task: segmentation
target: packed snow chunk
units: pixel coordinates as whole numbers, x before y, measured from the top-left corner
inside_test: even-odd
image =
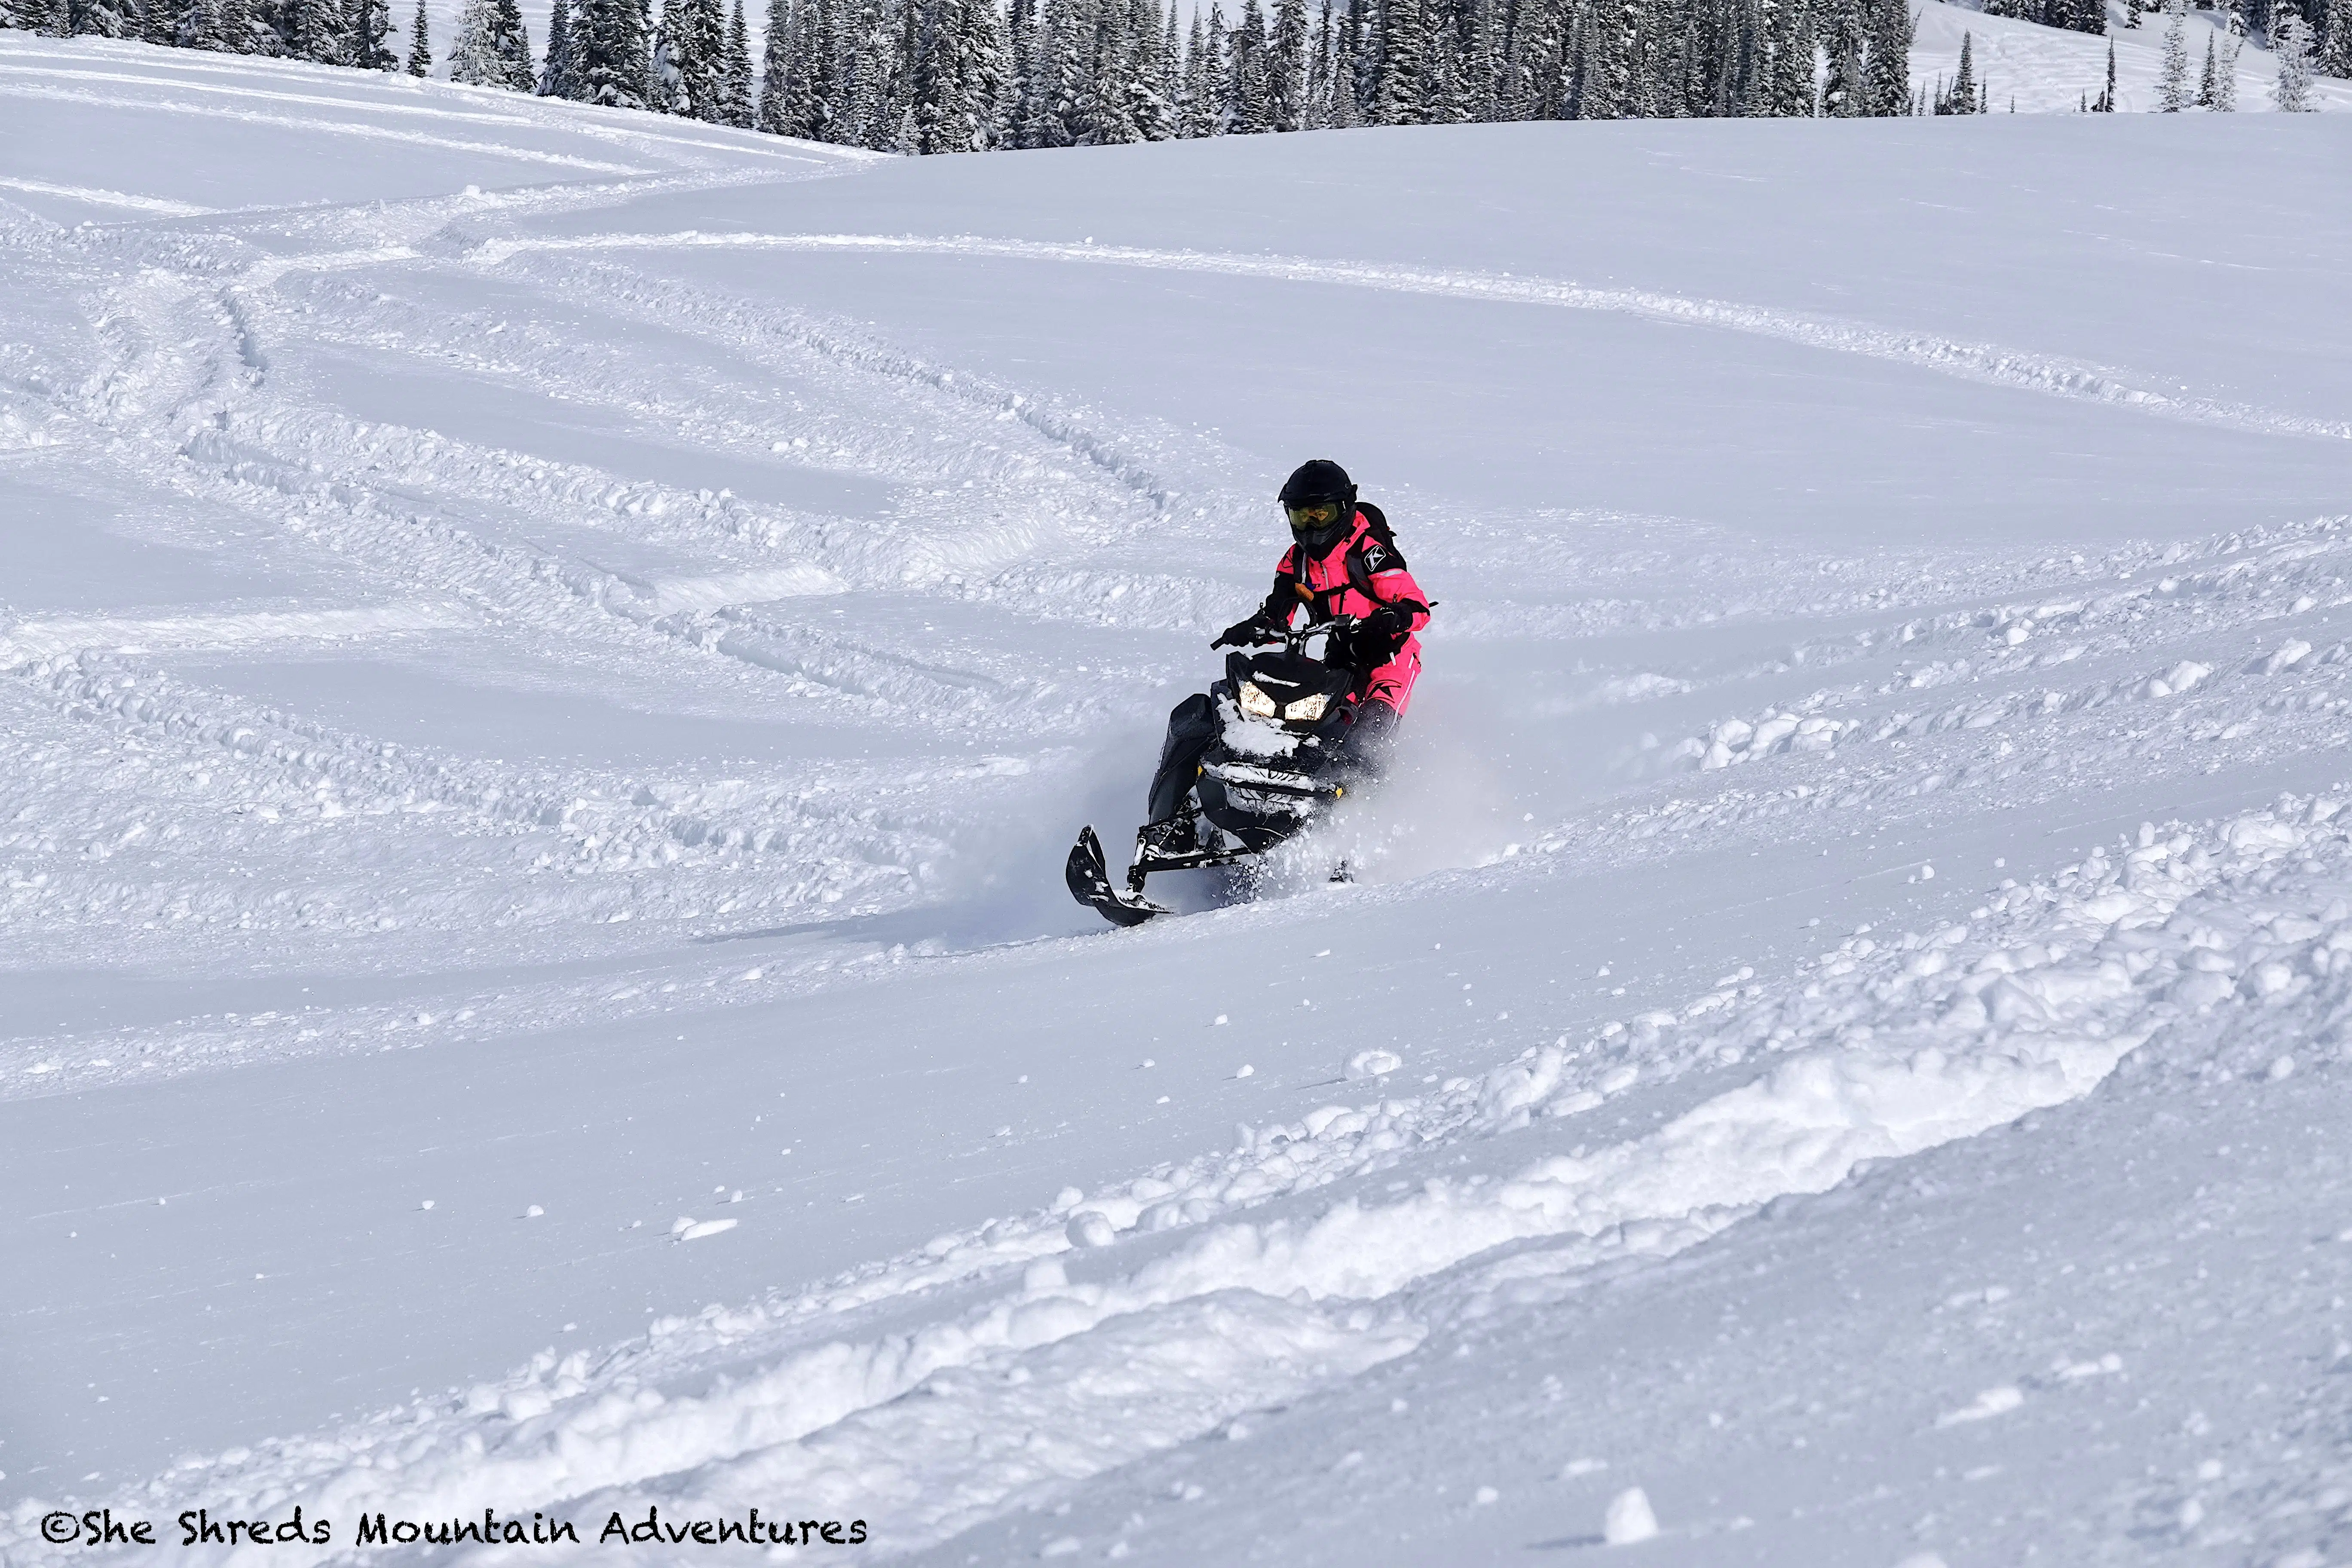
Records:
[[[2305,641],[2291,638],[2268,656],[2257,661],[2254,667],[2260,673],[2266,676],[2278,674],[2300,663],[2312,653],[2312,645]]]
[[[1991,1418],[2016,1409],[2024,1402],[2021,1392],[2014,1385],[2003,1385],[1980,1392],[1970,1405],[1937,1416],[1936,1425],[1938,1428]]]
[[[1652,1505],[1642,1487],[1624,1489],[1612,1498],[1604,1513],[1603,1541],[1610,1545],[1634,1544],[1653,1539],[1659,1533],[1659,1528]]]
[[[522,1217],[529,1219],[533,1219],[544,1216],[545,1211],[542,1206],[534,1204],[527,1206]]]
[[[1574,1479],[1601,1471],[1607,1468],[1606,1461],[1591,1458],[1580,1458],[1568,1462],[1561,1468],[1560,1479]]]
[[[1117,1229],[1108,1216],[1097,1210],[1086,1210],[1073,1215],[1065,1227],[1067,1239],[1074,1247],[1107,1247],[1117,1239]]]
[[[1474,1502],[1480,1506],[1489,1506],[1499,1500],[1499,1491],[1492,1486],[1480,1486],[1474,1495]]]
[[[1939,1554],[1930,1552],[1907,1556],[1895,1564],[1895,1568],[1948,1568],[1945,1561]]]
[[[2281,1055],[2271,1063],[2268,1071],[2268,1078],[2273,1081],[2283,1079],[2290,1076],[2295,1069],[2295,1060],[2292,1055]]]
[[[1234,1076],[1236,1079],[1248,1078],[1254,1076],[1255,1069],[1253,1065],[1244,1064],[1234,1072]]]
[[[673,1228],[673,1236],[677,1242],[688,1242],[717,1235],[735,1228],[741,1222],[733,1218],[698,1222],[688,1218],[682,1218]]]
[[[1389,1050],[1374,1048],[1360,1052],[1349,1058],[1344,1070],[1344,1077],[1351,1081],[1379,1077],[1398,1070],[1402,1065],[1401,1057]]]

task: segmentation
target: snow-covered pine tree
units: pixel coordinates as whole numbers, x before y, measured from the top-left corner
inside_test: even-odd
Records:
[[[688,16],[702,0],[666,0],[655,34],[649,79],[650,93],[647,107],[657,112],[689,116],[693,110],[689,82],[694,74],[689,58],[695,31]],[[469,6],[481,4],[481,0],[468,0]]]
[[[1034,62],[1038,0],[1010,0],[1006,26],[1008,58],[1008,101],[1002,113],[1005,144],[1013,147],[1024,146],[1020,129],[1025,121],[1034,82]]]
[[[1221,15],[1213,5],[1206,19],[1196,9],[1186,45],[1179,134],[1187,138],[1202,138],[1215,134],[1219,127],[1221,71],[1218,59]]]
[[[543,61],[537,87],[538,95],[564,99],[577,98],[577,73],[573,53],[571,0],[553,0]]]
[[[1811,8],[1807,0],[1771,0],[1766,26],[1769,47],[1771,78],[1766,112],[1779,117],[1809,117],[1815,112],[1815,47],[1811,25]]]
[[[125,0],[70,0],[68,9],[68,30],[71,35],[115,38],[136,36],[139,29],[136,14]]]
[[[1180,34],[1177,16],[1180,6],[1172,2],[1162,6],[1159,0],[1150,0],[1150,8],[1158,22],[1159,40],[1155,53],[1159,124],[1158,139],[1174,139],[1181,134],[1184,64],[1183,41]]]
[[[579,99],[609,107],[641,109],[648,106],[650,60],[645,12],[639,0],[575,0],[572,18],[572,47]]]
[[[1834,117],[1855,117],[1864,113],[1866,100],[1863,74],[1864,37],[1862,21],[1854,0],[1828,0],[1822,19],[1827,68],[1822,86],[1822,113]]]
[[[721,56],[719,87],[719,122],[739,129],[751,129],[756,110],[756,87],[748,38],[748,28],[742,0],[733,0]]]
[[[826,140],[844,145],[876,146],[886,139],[888,132],[881,123],[889,90],[889,26],[881,0],[845,0],[842,19],[843,34],[840,45],[840,113]]]
[[[1564,115],[1563,29],[1564,7],[1556,0],[1528,0],[1518,6],[1507,52],[1496,88],[1496,115],[1507,120],[1552,120]]]
[[[2311,71],[2311,33],[2303,16],[2289,5],[2282,3],[2273,13],[2272,43],[2276,73],[2271,94],[2274,106],[2283,112],[2307,112],[2315,110]]]
[[[2210,108],[2216,112],[2234,112],[2237,108],[2237,66],[2242,37],[2234,31],[2224,35],[2219,42],[2213,93]]]
[[[1264,65],[1264,97],[1266,129],[1281,133],[1304,129],[1307,121],[1306,83],[1307,20],[1304,0],[1275,0],[1274,18]]]
[[[2195,101],[2199,108],[2212,109],[2216,78],[2217,59],[2215,35],[2209,33],[2208,47],[2202,67]]]
[[[1371,118],[1373,123],[1390,127],[1423,123],[1431,63],[1427,7],[1433,0],[1381,0],[1379,9],[1378,88]]]
[[[433,60],[429,44],[425,0],[417,0],[404,64],[405,72],[413,77],[422,78],[429,75]]]
[[[793,52],[799,41],[799,16],[790,0],[768,0],[754,128],[770,134],[803,136],[802,118],[793,106],[793,73],[791,68]],[[807,9],[807,0],[803,0],[801,10]]]
[[[1081,111],[1094,28],[1087,0],[1041,0],[1034,55],[1032,92],[1018,135],[1021,146],[1038,149],[1073,146],[1082,128]]]
[[[1976,105],[1976,84],[1972,58],[1972,34],[1964,30],[1963,46],[1956,73],[1948,94],[1940,94],[1935,112],[1945,114],[1973,112]]]
[[[910,107],[914,119],[914,151],[928,154],[971,150],[961,142],[959,120],[962,99],[960,40],[961,0],[922,0],[923,17],[918,56],[914,62]]]
[[[1335,37],[1335,18],[1332,0],[1323,0],[1311,26],[1307,49],[1307,66],[1303,89],[1302,127],[1310,130],[1325,129],[1331,124],[1331,104],[1330,89]]]
[[[1914,40],[1915,20],[1907,0],[1864,0],[1867,48],[1863,113],[1874,116],[1901,116],[1908,114],[1912,97],[1908,69],[1909,50]]]
[[[280,13],[279,29],[284,37],[284,52],[298,59],[330,65],[352,65],[350,16],[341,0],[287,0]]]
[[[919,129],[914,115],[915,64],[920,58],[922,27],[927,0],[886,0],[886,12],[889,19],[887,52],[883,62],[887,76],[887,88],[880,118],[881,136],[875,145],[879,150],[911,155],[919,151]]]
[[[2352,78],[2352,0],[2327,0],[2321,22],[2317,52],[2315,60],[2315,68],[2322,73],[2336,78]]]
[[[2121,0],[2121,26],[2127,29],[2138,27],[2139,24],[2139,0]]]
[[[399,68],[398,52],[389,42],[393,30],[389,0],[350,0],[351,63],[359,68],[391,72]],[[162,0],[150,0],[160,9]]]
[[[1224,115],[1228,134],[1262,133],[1272,129],[1266,93],[1268,38],[1265,15],[1257,0],[1245,0],[1242,17],[1227,41],[1224,90]]]
[[[1113,145],[1131,144],[1146,139],[1135,118],[1135,109],[1144,68],[1129,0],[1098,0],[1092,95],[1088,113],[1088,144]]]
[[[1172,108],[1165,88],[1169,73],[1164,55],[1166,21],[1158,0],[1129,0],[1128,31],[1133,53],[1133,65],[1129,82],[1129,117],[1141,141],[1168,140],[1172,134]]]
[[[1634,0],[1595,0],[1584,34],[1582,58],[1579,68],[1578,118],[1615,119],[1633,113],[1632,97],[1639,11]]]
[[[2179,113],[2192,106],[2194,100],[2189,79],[2189,58],[2186,36],[2187,10],[2185,0],[2165,0],[2164,11],[2168,22],[2164,37],[2158,105],[2163,113]]]
[[[2116,112],[2116,46],[2111,37],[2106,59],[2105,86],[2101,98],[2094,102],[2094,112]]]

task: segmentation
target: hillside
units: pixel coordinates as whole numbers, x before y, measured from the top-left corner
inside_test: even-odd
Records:
[[[1657,1564],[2326,1563],[2346,1552],[2347,1174],[2352,882],[2343,748],[2352,737],[2352,324],[2338,309],[2352,116],[2129,116],[1468,125],[907,161],[404,79],[0,34],[0,1558],[43,1564],[53,1509],[331,1519],[329,1546],[174,1550],[189,1562],[421,1556],[352,1543],[358,1517],[740,1515],[867,1521],[870,1560],[1475,1564],[1598,1546],[1654,1509]],[[1438,608],[1395,782],[1247,902],[1188,889],[1186,917],[1113,932],[1065,895],[1059,862],[1081,823],[1126,841],[1169,706],[1215,672],[1206,640],[1265,592],[1282,475],[1313,455],[1343,460],[1387,510]]]

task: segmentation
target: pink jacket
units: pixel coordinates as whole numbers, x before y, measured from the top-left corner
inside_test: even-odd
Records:
[[[1265,609],[1286,626],[1296,609],[1304,606],[1315,622],[1339,616],[1365,616],[1385,605],[1407,613],[1410,633],[1418,633],[1431,618],[1428,602],[1411,574],[1379,507],[1360,504],[1347,534],[1321,557],[1306,557],[1303,546],[1294,543],[1282,557]],[[1385,702],[1402,716],[1422,666],[1418,637],[1410,635],[1394,657],[1363,679],[1364,700]]]

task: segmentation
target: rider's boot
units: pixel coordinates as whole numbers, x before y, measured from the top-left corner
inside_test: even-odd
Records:
[[[1163,821],[1145,825],[1138,830],[1139,853],[1156,858],[1163,858],[1194,854],[1200,849],[1195,813],[1188,808]]]

